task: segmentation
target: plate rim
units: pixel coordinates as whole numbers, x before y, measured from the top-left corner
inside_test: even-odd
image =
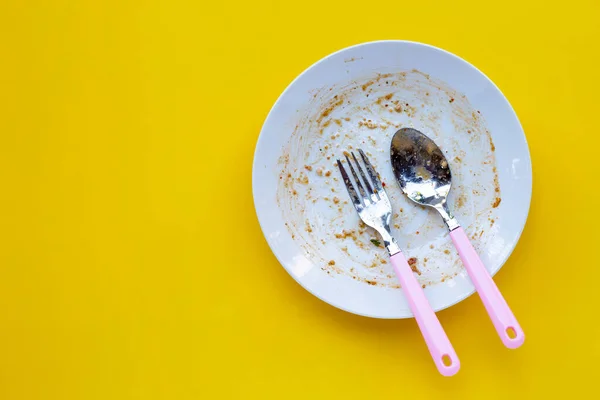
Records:
[[[286,266],[282,261],[275,246],[267,235],[257,206],[256,179],[256,172],[258,168],[257,155],[261,142],[265,140],[263,133],[273,113],[291,87],[309,71],[325,61],[341,53],[366,46],[383,43],[392,43],[409,44],[427,47],[433,50],[441,52],[462,62],[483,76],[499,93],[513,115],[520,128],[524,142],[530,167],[528,173],[529,183],[526,209],[524,215],[524,220],[516,235],[514,243],[501,261],[496,269],[489,273],[493,278],[508,260],[517,246],[526,227],[529,216],[533,191],[533,165],[528,141],[520,119],[505,95],[493,80],[477,67],[465,59],[442,48],[426,43],[408,40],[391,39],[389,40],[378,40],[363,42],[342,48],[330,53],[308,66],[290,82],[280,94],[269,110],[263,122],[255,144],[252,167],[252,193],[254,210],[262,233],[271,251],[280,265],[303,289],[323,302],[329,305],[349,313],[360,316],[377,319],[412,319],[415,315],[395,316],[380,316],[357,312],[334,302],[324,300],[321,296],[302,283]],[[467,299],[477,291],[474,285],[471,290],[458,297],[453,301],[434,309],[436,313],[447,309]]]

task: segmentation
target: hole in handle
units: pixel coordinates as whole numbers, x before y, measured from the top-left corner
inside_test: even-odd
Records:
[[[514,328],[512,327],[508,327],[506,330],[507,336],[508,334],[509,339],[515,339],[517,338],[517,334]]]
[[[444,366],[449,367],[452,365],[452,361],[449,355],[446,354],[442,356],[442,362]]]

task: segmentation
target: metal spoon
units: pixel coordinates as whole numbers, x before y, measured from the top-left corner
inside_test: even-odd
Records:
[[[449,229],[452,240],[473,283],[476,288],[493,323],[503,343],[509,348],[518,348],[524,341],[524,334],[516,319],[472,245],[463,229],[447,207],[446,200],[451,187],[451,173],[449,165],[443,153],[433,141],[418,130],[410,128],[402,128],[395,133],[391,143],[391,161],[393,172],[403,191],[411,200],[421,205],[435,208],[441,215]]]

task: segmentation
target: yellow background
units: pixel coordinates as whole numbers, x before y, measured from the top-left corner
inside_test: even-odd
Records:
[[[446,1],[442,2],[356,1],[27,1],[3,0],[0,13],[0,399],[102,399],[333,398],[356,399],[395,398],[532,398],[552,394],[575,396],[597,388],[600,359],[598,206],[599,91],[600,7],[597,0],[572,0],[555,7],[544,1]],[[335,50],[361,42],[380,39],[408,39],[440,46],[475,64],[499,85],[518,113],[527,135],[534,168],[533,200],[527,225],[516,251],[495,279],[527,333],[525,345],[514,352],[502,347],[477,296],[438,314],[462,361],[462,371],[450,380],[437,375],[414,321],[373,320],[344,313],[312,297],[292,280],[271,254],[256,221],[251,192],[251,169],[254,147],[264,118],[283,89],[305,68]]]

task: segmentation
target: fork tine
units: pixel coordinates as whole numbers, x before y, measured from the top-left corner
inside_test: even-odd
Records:
[[[358,149],[359,152],[364,162],[369,175],[370,176],[375,189],[378,191],[382,191],[383,189],[382,184],[379,178],[379,176],[371,164],[368,159],[364,152],[360,149]]]
[[[337,162],[339,169],[348,192],[354,205],[357,210],[362,209],[363,203],[360,198],[346,172],[346,171],[338,158]]]
[[[357,166],[360,175],[363,179],[363,181],[366,187],[366,190],[369,195],[373,195],[374,193],[370,183],[362,168],[360,164],[355,156],[354,152],[352,152],[352,157],[354,160]]]
[[[350,166],[351,172],[354,178],[360,192],[365,203],[366,204],[368,197],[362,184],[348,156],[349,155],[345,155],[347,161],[349,166]]]

